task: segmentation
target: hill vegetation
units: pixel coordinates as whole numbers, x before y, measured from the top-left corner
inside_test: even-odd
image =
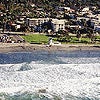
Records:
[[[36,11],[38,8],[42,8],[43,9],[42,11],[44,12],[42,13],[41,12],[41,17],[43,17],[46,15],[42,14],[44,13],[48,14],[49,15],[49,12],[51,16],[49,16],[50,17],[52,16],[55,17],[57,13],[56,8],[59,6],[68,6],[76,10],[78,10],[80,7],[84,6],[83,7],[87,5],[88,7],[88,5],[97,6],[99,9],[100,5],[100,1],[98,0],[65,0],[65,2],[60,2],[60,0],[59,1],[57,0],[3,0],[1,1],[0,2],[0,8],[1,12],[5,13],[6,14],[2,17],[4,18],[6,17],[8,19],[7,17],[11,17],[10,18],[15,20],[17,16],[24,15],[28,17],[38,17],[38,15]]]

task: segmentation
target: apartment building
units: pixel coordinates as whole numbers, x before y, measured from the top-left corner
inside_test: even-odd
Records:
[[[27,18],[27,24],[29,27],[34,26],[32,27],[37,26],[41,26],[41,24],[45,23],[43,22],[47,22],[51,19],[47,18]],[[58,20],[60,19],[52,19],[52,22],[54,26],[54,31],[63,30],[65,29],[65,20],[63,19]]]
[[[60,19],[52,19],[52,23],[54,24],[54,30],[56,31],[61,30],[65,30],[65,20],[63,19],[58,20]]]

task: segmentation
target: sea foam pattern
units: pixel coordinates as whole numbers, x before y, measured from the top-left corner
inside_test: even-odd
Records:
[[[5,94],[0,94],[0,98],[5,98],[5,100],[53,100],[100,100],[100,57],[99,52],[89,52],[90,55],[86,55],[89,53],[85,52],[81,53],[77,53],[73,52],[68,54],[64,53],[62,55],[58,53],[54,54],[55,53],[51,54],[45,53],[42,52],[42,54],[40,53],[35,57],[30,52],[28,56],[26,52],[26,56],[23,57],[23,53],[22,54],[22,58],[20,54],[20,59],[23,59],[24,59],[23,64],[22,62],[18,63],[18,62],[14,64],[15,60],[17,59],[16,56],[12,57],[10,60],[10,61],[14,63],[9,63],[6,58],[1,58],[3,62],[4,59],[5,60],[4,64],[0,64],[0,93],[4,93]],[[9,57],[7,53],[2,56],[6,56],[5,55]],[[25,62],[26,60],[27,59],[28,59],[29,62]],[[24,57],[29,57],[25,59],[24,58]],[[13,58],[13,61],[11,60]],[[9,96],[6,95],[9,94]],[[43,93],[40,92],[42,91]],[[18,98],[16,99],[13,98]]]
[[[11,93],[15,92],[16,93],[20,91],[23,92],[28,91],[32,91],[34,92],[39,90],[40,89],[47,89],[45,90],[52,93],[56,93],[60,95],[64,94],[71,94],[69,95],[84,97],[84,96],[94,98],[100,98],[100,64],[58,64],[60,65],[54,64],[34,64],[33,62],[29,64],[25,63],[21,64],[0,65],[0,92],[6,92]],[[26,66],[27,64],[27,68]]]

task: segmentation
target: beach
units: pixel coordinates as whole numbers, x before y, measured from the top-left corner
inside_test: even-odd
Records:
[[[82,50],[100,50],[100,45],[98,44],[99,45],[95,44],[68,44],[54,45],[53,45],[49,47],[48,45],[41,44],[43,45],[36,44],[22,43],[0,43],[0,53],[16,52],[28,52],[41,51],[41,50],[44,51],[67,51]]]
[[[87,100],[87,98],[91,99],[99,100],[100,98],[98,91],[100,91],[99,85],[100,81],[100,49],[99,45],[73,44],[68,44],[54,45],[50,47],[47,45],[42,44],[42,45],[33,44],[25,43],[17,43],[19,44],[13,43],[2,43],[0,46],[0,94],[5,93],[0,97],[6,99],[4,100],[8,100],[5,98],[18,98],[15,100],[19,100],[22,98],[26,98],[30,96],[30,98],[37,98],[34,100],[38,100],[41,99],[41,96],[45,97],[50,99],[45,99],[48,100],[55,100],[57,99],[52,99],[53,98],[57,97],[62,98],[58,100],[66,100],[66,98],[69,100]],[[39,97],[36,97],[37,95],[38,93]]]

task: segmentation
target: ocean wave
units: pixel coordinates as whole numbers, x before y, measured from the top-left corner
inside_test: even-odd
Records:
[[[3,93],[0,94],[0,99],[3,100],[99,100],[99,98],[94,98],[96,97],[92,98],[94,97],[84,97],[80,96],[82,97],[76,96],[72,96],[74,95],[67,94],[64,96],[65,95],[61,96],[56,94],[48,93],[38,93],[34,92],[36,93],[32,92],[31,93],[29,92],[25,92],[23,93],[19,93],[12,95],[7,94]]]
[[[14,95],[20,92],[20,94],[25,93],[23,92],[28,91],[33,93],[37,92],[42,89],[45,89],[47,94],[48,93],[51,94],[51,92],[53,96],[56,92],[57,96],[64,97],[65,99],[66,100],[88,100],[88,98],[98,98],[98,100],[100,99],[100,64],[98,63],[80,64],[41,64],[35,63],[34,61],[30,63],[11,64],[1,64],[0,67],[0,90],[1,94],[2,92],[10,94],[14,93]],[[72,97],[75,99],[71,99]],[[66,98],[70,98],[70,99],[66,99]],[[77,99],[78,98],[80,99]],[[93,99],[94,100],[96,99]]]
[[[83,51],[65,52],[61,51],[59,52],[39,52],[31,53],[33,52],[27,53],[16,53],[0,54],[0,99],[3,100],[3,99],[8,100],[100,100],[100,51],[96,52],[97,51]]]

